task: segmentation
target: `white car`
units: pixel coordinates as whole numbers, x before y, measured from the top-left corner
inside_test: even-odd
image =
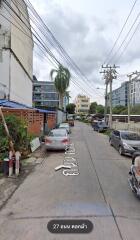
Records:
[[[66,129],[54,129],[52,130],[51,130],[47,137],[45,139],[45,145],[46,145],[48,150],[65,150],[68,146],[69,148],[70,142],[69,134],[68,134]]]
[[[71,130],[69,124],[70,123],[62,123],[59,125],[59,129],[66,129],[69,135],[70,132],[71,134]]]

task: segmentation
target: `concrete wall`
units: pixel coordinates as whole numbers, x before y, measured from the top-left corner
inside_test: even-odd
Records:
[[[26,6],[23,0],[17,0],[19,1],[13,0],[16,3],[14,4],[9,0],[9,2],[14,10],[26,24],[27,28],[14,13],[13,16],[15,17],[10,17],[7,11],[2,7],[0,8],[0,12],[9,19],[24,32],[24,33],[11,24],[5,19],[0,15],[0,23],[2,26],[0,29],[0,86],[0,90],[2,90],[2,84],[6,85],[6,94],[10,93],[10,100],[25,104],[32,107],[32,80],[31,82],[33,71],[33,43],[32,36],[30,28],[30,23],[28,18],[28,14]],[[28,36],[24,35],[27,34]],[[24,14],[24,18],[23,15],[21,15]]]
[[[140,134],[140,123],[138,123],[130,122],[130,125],[128,125],[128,123],[117,122],[113,122],[113,129],[120,130],[128,130],[136,132]]]
[[[22,67],[20,65],[16,60],[14,56],[11,53],[11,76],[10,93],[10,100],[17,101],[15,102],[23,103],[29,106],[32,106],[32,82],[24,71]]]
[[[57,124],[59,124],[66,121],[66,113],[62,112],[64,111],[58,110],[57,111]]]
[[[2,62],[0,62],[0,90],[6,94],[8,97],[9,91],[9,75],[10,59],[10,52],[8,49],[7,51],[3,51],[2,54]],[[5,87],[3,87],[3,84],[7,86]]]
[[[11,18],[12,22],[16,24],[22,31],[21,31],[18,29],[13,25],[11,25],[11,48],[31,78],[32,78],[33,72],[33,43],[32,36],[30,28],[30,24],[28,14],[26,5],[23,0],[17,0],[19,1],[14,0],[15,4],[14,5],[11,1],[11,6],[23,21],[23,22],[17,17],[14,14],[14,18]],[[23,23],[24,21],[25,23],[25,24]],[[26,23],[26,27],[25,25]]]

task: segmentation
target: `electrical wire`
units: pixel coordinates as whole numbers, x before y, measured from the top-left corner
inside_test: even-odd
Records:
[[[109,62],[107,63],[110,63],[112,59],[116,56],[126,41],[130,34],[133,29],[133,28],[135,25],[140,16],[140,13],[138,13],[138,14],[131,26],[129,30],[125,36],[125,37],[122,42],[121,44],[114,54],[111,58]]]
[[[118,35],[118,36],[111,49],[107,55],[106,60],[105,58],[104,64],[108,61],[109,57],[112,53],[114,49],[117,44],[117,43],[119,40],[126,25],[131,15],[138,0],[134,0],[136,1],[134,2],[130,11],[123,25],[121,30]]]
[[[121,58],[125,52],[132,40],[134,36],[138,30],[140,26],[140,22],[139,22],[136,27],[131,37],[125,46],[123,50],[120,54],[116,60],[117,63]]]
[[[7,4],[5,5],[9,5],[7,3],[7,1],[3,1]],[[18,16],[17,16],[18,18],[20,17]],[[12,11],[11,7],[10,8]],[[23,22],[21,19],[20,20]],[[26,18],[26,20],[27,20],[27,19]],[[24,22],[24,24],[25,24],[25,23]],[[28,28],[29,28],[29,27],[28,26]],[[38,41],[38,38],[37,39]],[[96,92],[96,94],[97,94],[97,93]]]
[[[54,41],[55,41],[59,48],[62,52],[67,58],[68,59],[71,61],[71,64],[76,70],[77,71],[80,73],[80,77],[81,75],[83,80],[83,77],[85,81],[86,79],[86,85],[87,83],[89,87],[93,89],[93,86],[89,86],[89,81],[85,75],[83,74],[79,68],[70,57],[66,52],[59,42],[58,41],[54,36],[50,30],[47,26],[43,21],[36,11],[33,6],[29,0],[24,1],[27,3],[29,9],[35,13],[35,14],[40,20],[45,27],[45,28],[51,36]],[[97,95],[97,90],[94,89],[94,90],[96,93]]]

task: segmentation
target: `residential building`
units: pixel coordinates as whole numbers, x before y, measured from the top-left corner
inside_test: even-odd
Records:
[[[7,0],[13,10],[17,13],[15,14],[11,14],[10,9],[8,11],[4,1],[2,0],[0,2],[0,99],[4,98],[13,101],[30,106],[32,106],[32,87],[33,65],[33,42],[31,29],[27,7],[24,0]],[[24,27],[26,23],[27,27]],[[10,21],[6,20],[9,19]]]
[[[38,81],[34,75],[33,80],[33,102],[36,107],[40,107],[57,108],[59,107],[59,96],[58,92],[57,92],[55,87],[54,82],[50,81]]]
[[[130,103],[131,106],[136,106],[134,105],[140,104],[140,77],[138,77],[131,80],[130,89],[130,93],[129,92],[129,81],[125,81],[120,87],[112,91],[112,105],[113,107],[121,105],[122,106],[127,106],[128,104],[128,94],[130,94]],[[109,93],[108,95],[108,107],[109,105]]]
[[[59,95],[55,87],[55,85],[53,81],[38,81],[36,77],[34,75],[33,77],[33,102],[36,107],[40,107],[54,108],[58,108],[59,106]],[[66,107],[69,102],[69,100],[67,96],[64,96],[63,101],[63,107],[64,111],[66,111]]]
[[[76,109],[75,107],[75,109],[76,113],[80,113],[78,114],[84,113],[88,113],[90,106],[90,98],[84,95],[78,95],[75,100]]]
[[[127,106],[128,102],[128,81],[124,81],[126,82],[122,83],[120,87],[112,91],[112,105],[113,107],[121,105],[122,106]]]

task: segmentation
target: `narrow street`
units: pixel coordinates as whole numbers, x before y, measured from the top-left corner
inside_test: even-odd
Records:
[[[72,128],[71,141],[74,145],[76,150],[75,156],[77,160],[80,174],[77,176],[63,176],[62,170],[55,172],[54,168],[60,164],[63,164],[65,154],[62,152],[49,153],[42,163],[35,168],[34,172],[30,174],[15,192],[11,198],[3,208],[0,213],[0,240],[51,240],[68,239],[80,240],[84,239],[91,240],[122,240],[138,240],[140,235],[140,201],[132,194],[127,181],[129,168],[131,163],[131,158],[127,157],[121,157],[117,151],[108,144],[108,139],[105,135],[94,132],[90,126],[82,123],[76,122],[74,128]],[[47,223],[53,219],[87,219],[93,222],[94,228],[92,232],[88,234],[52,234],[47,229]]]

